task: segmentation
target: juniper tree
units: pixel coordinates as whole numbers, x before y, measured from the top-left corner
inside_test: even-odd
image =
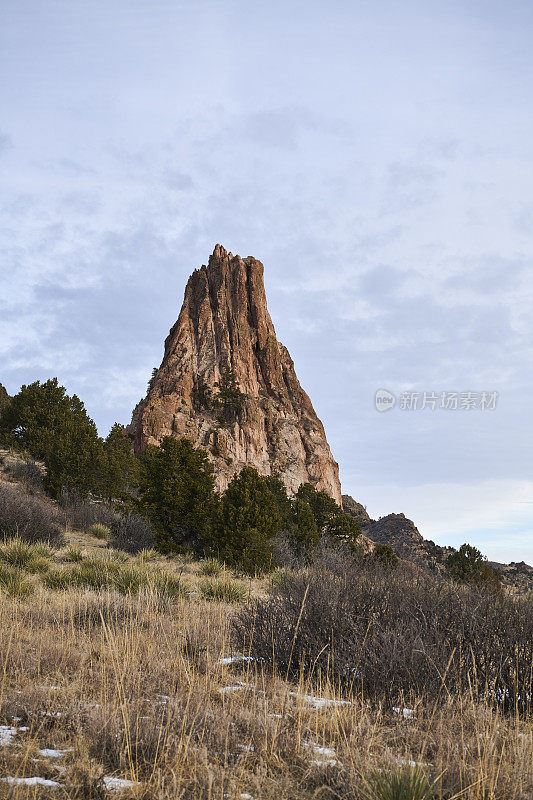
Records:
[[[221,373],[220,380],[214,384],[218,391],[214,398],[214,403],[221,410],[223,418],[227,420],[234,416],[239,412],[243,405],[245,396],[238,386],[233,370],[229,367],[225,367],[227,368]]]
[[[53,495],[57,495],[65,486],[77,489],[84,494],[90,491],[99,491],[102,487],[103,471],[105,467],[104,449],[95,424],[86,412],[83,402],[76,395],[68,396],[65,388],[59,385],[56,377],[42,383],[38,381],[22,387],[3,410],[0,419],[0,429],[7,440],[29,452],[34,457],[45,462],[47,474],[44,484]]]
[[[500,579],[498,575],[487,562],[486,557],[474,546],[464,543],[460,548],[449,556],[446,561],[446,567],[453,579],[460,583],[468,583],[479,585],[492,586],[497,589],[500,584]]]
[[[149,444],[141,458],[138,508],[150,519],[157,533],[158,546],[165,552],[179,551],[185,548],[191,548],[202,554],[207,542],[211,540],[211,532],[217,500],[215,495],[213,470],[204,451],[196,448],[187,438],[164,437],[159,448]]]
[[[120,423],[116,422],[112,427],[104,443],[104,450],[105,462],[102,477],[102,491],[108,498],[119,498],[136,488],[139,477],[139,462],[132,450],[132,443],[124,428]]]

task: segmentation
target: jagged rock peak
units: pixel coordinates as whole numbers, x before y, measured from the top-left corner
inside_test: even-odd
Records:
[[[292,493],[304,482],[310,482],[341,503],[338,467],[331,454],[322,425],[309,398],[299,383],[289,351],[278,341],[267,307],[261,262],[252,257],[241,258],[217,244],[207,264],[193,272],[187,283],[182,309],[166,340],[163,361],[151,380],[147,397],[135,408],[129,429],[137,453],[149,443],[158,444],[164,436],[187,437],[207,451],[216,471],[218,489],[223,490],[233,475],[246,465],[256,467],[261,474],[279,476]],[[230,369],[243,396],[239,406],[222,411],[210,398],[218,395],[217,385]]]

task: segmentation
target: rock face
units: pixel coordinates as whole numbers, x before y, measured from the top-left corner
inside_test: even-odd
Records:
[[[362,527],[372,522],[364,506],[360,503],[356,501],[349,495],[343,494],[342,497],[342,507],[345,512],[356,519]]]
[[[424,541],[422,536],[412,521],[405,517],[404,513],[396,514],[392,513],[375,521],[371,521],[363,527],[364,534],[377,543],[387,544],[400,552],[406,548],[410,548],[414,545],[422,544]]]
[[[217,244],[207,266],[194,271],[188,281],[181,313],[166,339],[163,361],[152,379],[147,396],[135,409],[128,431],[133,438],[135,452],[141,452],[148,443],[158,444],[164,436],[187,437],[206,450],[215,467],[217,489],[222,490],[244,465],[255,467],[262,475],[278,475],[291,493],[302,483],[309,482],[342,503],[337,464],[333,458],[323,428],[306,393],[300,386],[288,350],[278,341],[267,307],[263,278],[263,265],[254,258],[234,256]],[[229,368],[244,396],[241,407],[225,419],[207,402],[201,401],[210,393],[218,394],[215,386]]]
[[[412,521],[405,517],[403,513],[397,514],[393,513],[376,520],[371,519],[363,505],[355,500],[349,495],[342,495],[342,508],[359,522],[364,535],[377,544],[386,544],[390,546],[399,554],[408,559],[415,556],[415,560],[426,559],[426,542]]]
[[[393,513],[376,520],[372,520],[363,505],[355,500],[349,495],[342,495],[342,509],[358,521],[364,534],[374,542],[389,545],[399,552],[404,552],[415,547],[422,545],[425,541],[413,522],[402,513],[397,514]]]

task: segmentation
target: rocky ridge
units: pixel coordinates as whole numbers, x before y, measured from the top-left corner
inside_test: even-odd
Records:
[[[342,494],[342,509],[356,519],[359,523],[362,533],[376,544],[386,544],[392,547],[398,554],[411,560],[424,560],[426,556],[426,543],[413,521],[409,519],[402,513],[392,513],[377,520],[371,519],[365,507],[356,501],[350,495]]]
[[[359,521],[363,536],[375,544],[387,544],[402,558],[436,574],[445,572],[445,561],[454,550],[450,547],[444,547],[424,538],[412,520],[408,519],[403,513],[393,513],[376,520],[371,519],[364,506],[356,501],[350,495],[342,494],[342,509]],[[524,562],[506,564],[489,561],[489,565],[497,571],[503,583],[510,591],[524,593],[533,590],[533,568]]]

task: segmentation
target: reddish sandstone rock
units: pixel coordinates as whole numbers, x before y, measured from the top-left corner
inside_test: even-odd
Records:
[[[254,258],[234,256],[218,244],[206,265],[193,272],[187,284],[183,305],[178,319],[166,340],[163,360],[152,381],[147,397],[135,408],[129,429],[137,453],[149,443],[158,444],[164,436],[187,437],[206,450],[215,467],[217,489],[224,490],[233,475],[246,465],[255,467],[262,475],[279,475],[290,492],[295,492],[301,483],[309,482],[341,503],[341,494],[337,464],[333,458],[323,428],[306,393],[300,386],[288,350],[278,341],[267,307],[263,278],[263,265]],[[206,407],[198,401],[198,394],[204,385],[216,395],[216,385],[227,368],[232,370],[240,389],[245,395],[241,408],[224,421],[219,410]]]

